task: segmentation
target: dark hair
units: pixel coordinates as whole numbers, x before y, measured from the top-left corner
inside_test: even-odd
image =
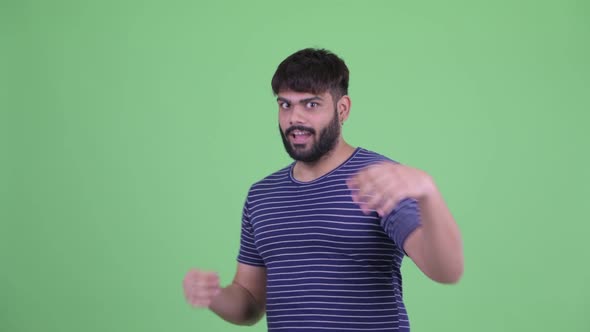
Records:
[[[300,92],[307,92],[316,94],[320,94],[329,91],[336,102],[341,97],[348,94],[349,71],[344,61],[336,55],[328,50],[322,49],[307,48],[299,51],[291,55],[281,62],[276,71],[272,79],[271,83],[274,94],[277,95],[280,91],[289,90]]]

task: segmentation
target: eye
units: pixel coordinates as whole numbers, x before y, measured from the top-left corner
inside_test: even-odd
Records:
[[[308,102],[306,106],[308,107],[306,108],[315,108],[319,106],[320,105],[316,102]]]
[[[288,109],[290,106],[291,105],[287,102],[279,102],[279,107],[282,109]]]

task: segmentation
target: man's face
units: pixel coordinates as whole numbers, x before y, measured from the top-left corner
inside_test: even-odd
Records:
[[[336,106],[329,92],[317,95],[309,93],[304,93],[289,91],[278,93],[277,101],[279,108],[279,126],[281,137],[287,152],[294,160],[305,162],[315,162],[334,148],[340,138],[340,123]]]

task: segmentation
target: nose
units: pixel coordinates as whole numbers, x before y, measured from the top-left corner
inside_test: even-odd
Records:
[[[303,107],[302,107],[298,105],[294,105],[291,110],[289,120],[289,124],[291,125],[304,124],[306,120]]]

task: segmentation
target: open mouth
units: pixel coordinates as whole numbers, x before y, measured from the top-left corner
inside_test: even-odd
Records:
[[[293,130],[290,134],[289,136],[294,144],[304,144],[308,142],[312,135],[310,132],[302,130]]]

